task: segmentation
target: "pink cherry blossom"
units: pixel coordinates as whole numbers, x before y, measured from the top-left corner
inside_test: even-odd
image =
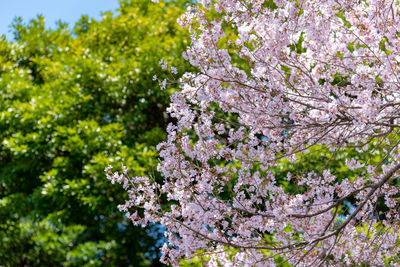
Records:
[[[144,226],[149,222],[160,223],[167,228],[168,243],[162,249],[162,261],[177,266],[182,258],[190,258],[199,254],[205,255],[209,266],[274,266],[278,257],[295,266],[355,266],[363,264],[369,266],[400,265],[399,185],[400,151],[400,1],[374,0],[284,0],[208,0],[188,9],[178,22],[191,32],[191,44],[183,55],[198,71],[183,74],[179,81],[181,91],[173,94],[168,112],[176,121],[167,127],[168,140],[158,145],[161,159],[157,169],[164,177],[163,184],[158,184],[151,178],[129,177],[127,171],[112,173],[109,166],[105,169],[111,182],[122,183],[130,198],[120,207],[135,224]],[[275,174],[285,164],[296,164],[320,150],[329,151],[331,156],[327,159],[322,157],[324,169],[305,170],[299,169],[282,179]],[[344,178],[331,168],[331,161],[335,161],[347,171]],[[356,153],[360,158],[338,156],[349,151]],[[295,193],[287,189],[288,182],[297,189]],[[165,61],[160,61],[162,68],[167,68]]]

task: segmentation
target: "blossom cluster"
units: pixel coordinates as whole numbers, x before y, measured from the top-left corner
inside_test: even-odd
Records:
[[[198,71],[184,74],[180,81],[181,91],[173,94],[168,112],[175,122],[167,126],[168,140],[158,145],[162,160],[157,168],[164,176],[164,182],[159,184],[146,178],[133,178],[106,170],[110,180],[123,183],[130,196],[127,202],[120,207],[134,223],[144,225],[149,221],[160,223],[168,229],[166,233],[169,243],[162,248],[164,262],[178,265],[181,258],[190,258],[198,254],[207,252],[209,266],[274,266],[278,258],[294,265],[304,266],[376,264],[399,264],[400,218],[398,211],[398,172],[400,168],[399,138],[400,114],[400,2],[383,0],[245,0],[203,0],[194,8],[189,8],[179,22],[191,32],[192,42],[183,55]],[[325,169],[287,174],[285,180],[299,188],[297,192],[289,191],[273,172],[284,160],[294,165],[317,146],[325,148],[332,152]],[[344,179],[329,170],[329,162],[337,154],[352,148],[362,154],[380,153],[382,159],[377,162],[370,157],[360,161],[356,159],[342,159],[348,170],[356,174]],[[354,208],[349,212],[344,211],[345,202],[351,202]],[[142,208],[139,213],[128,213],[134,207]]]

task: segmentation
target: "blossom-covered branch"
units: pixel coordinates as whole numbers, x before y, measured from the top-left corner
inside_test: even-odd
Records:
[[[294,265],[308,266],[373,264],[399,264],[399,204],[400,134],[400,1],[366,0],[314,0],[310,1],[280,0],[228,0],[212,1],[202,0],[201,5],[188,9],[179,22],[192,32],[192,43],[183,56],[199,71],[183,75],[179,83],[182,90],[171,97],[170,115],[176,122],[168,126],[168,141],[159,144],[161,161],[158,167],[164,178],[162,185],[145,178],[131,178],[124,174],[114,174],[108,170],[110,180],[124,183],[131,198],[121,207],[137,225],[155,221],[166,226],[169,243],[163,249],[165,262],[177,265],[182,257],[192,257],[201,251],[210,251],[209,264],[219,264],[274,266],[278,258]],[[330,156],[321,158],[312,170],[298,168],[290,172],[279,172],[283,164],[295,166],[322,154]],[[142,209],[132,215],[129,211],[134,207]],[[344,166],[341,171],[332,164]]]

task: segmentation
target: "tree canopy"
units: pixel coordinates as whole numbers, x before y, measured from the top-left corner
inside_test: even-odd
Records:
[[[180,55],[188,43],[188,34],[177,25],[176,20],[184,10],[185,1],[171,1],[157,5],[145,0],[135,1],[123,0],[117,12],[105,12],[99,21],[84,16],[71,28],[61,21],[54,30],[46,27],[43,17],[39,16],[27,23],[17,18],[13,24],[14,41],[0,40],[0,266],[135,266],[148,265],[159,252],[155,243],[160,237],[150,229],[134,228],[113,205],[126,197],[123,191],[109,184],[104,178],[104,166],[123,161],[135,175],[151,175],[157,164],[156,144],[166,138],[164,131],[168,120],[165,111],[168,105],[170,93],[175,89],[161,90],[152,76],[156,73],[161,79],[169,74],[158,65],[160,58],[179,66],[178,71],[182,73],[187,65]]]

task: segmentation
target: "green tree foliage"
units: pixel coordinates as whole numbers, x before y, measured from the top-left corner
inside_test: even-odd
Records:
[[[175,23],[185,5],[185,1],[170,1],[166,3],[154,4],[146,0],[122,0],[116,13],[105,12],[99,22],[84,15],[71,31],[66,24],[60,22],[54,30],[45,27],[44,18],[40,16],[26,24],[17,18],[13,24],[15,40],[9,43],[3,36],[0,41],[0,266],[30,265],[49,266],[133,266],[148,265],[153,255],[158,252],[154,247],[154,237],[148,235],[148,230],[131,227],[128,220],[124,221],[115,204],[123,202],[126,197],[122,191],[105,179],[103,170],[108,163],[123,162],[128,166],[133,175],[151,175],[157,163],[155,145],[164,139],[164,131],[168,119],[164,112],[168,104],[170,91],[162,91],[152,78],[155,73],[162,78],[168,76],[157,64],[161,58],[176,66],[180,66],[180,74],[186,70],[181,54],[187,44],[187,34]]]

